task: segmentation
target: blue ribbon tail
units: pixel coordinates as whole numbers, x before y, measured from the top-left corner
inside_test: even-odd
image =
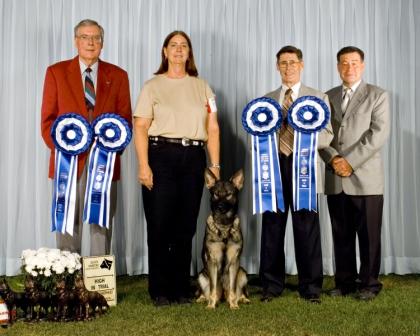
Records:
[[[99,147],[95,143],[92,148],[89,160],[89,167],[88,174],[85,197],[84,210],[83,219],[84,223],[96,224],[102,227],[109,228],[110,196],[110,192],[114,168],[116,153],[114,152],[109,152]]]
[[[294,170],[293,171],[293,196],[294,210],[296,211],[304,209],[317,212],[317,202],[316,183],[317,179],[316,175],[317,173],[316,169],[317,147],[317,133],[305,133],[297,131],[295,133],[295,139],[293,163]]]
[[[276,134],[268,134],[270,135],[254,136],[252,137],[253,147],[252,159],[253,169],[253,195],[254,213],[263,213],[266,211],[270,211],[277,212],[277,209],[284,211],[284,204],[279,165],[277,147],[275,139]]]
[[[56,231],[64,234],[66,232],[72,235],[74,223],[75,205],[76,192],[75,185],[77,178],[77,156],[75,155],[66,154],[56,149],[55,154],[55,166],[53,191],[51,217],[52,228],[52,232]]]

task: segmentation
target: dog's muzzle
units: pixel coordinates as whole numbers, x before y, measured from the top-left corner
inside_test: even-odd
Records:
[[[227,202],[218,202],[218,203],[213,205],[212,207],[212,211],[217,211],[215,212],[223,213],[224,214],[233,209],[233,207],[231,203]]]

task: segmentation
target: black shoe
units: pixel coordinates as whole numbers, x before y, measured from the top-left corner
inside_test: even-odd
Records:
[[[270,293],[263,293],[260,299],[261,302],[267,303],[273,300],[276,296],[274,294]]]
[[[317,294],[308,294],[301,296],[301,297],[308,302],[312,303],[319,304],[321,303],[320,296]]]
[[[377,295],[378,294],[371,291],[364,289],[357,293],[355,297],[356,297],[356,299],[363,301],[370,301],[374,299]]]
[[[163,296],[159,296],[154,299],[154,305],[157,307],[166,306],[170,305],[170,301],[165,297]]]
[[[328,295],[332,297],[337,297],[346,296],[355,292],[355,290],[346,290],[339,288],[334,288],[328,292]]]

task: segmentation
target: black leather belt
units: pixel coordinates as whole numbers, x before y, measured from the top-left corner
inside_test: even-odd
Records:
[[[161,142],[165,143],[178,144],[184,146],[196,146],[203,147],[204,145],[204,141],[198,140],[194,140],[186,138],[170,138],[158,136],[149,136],[149,141],[154,142]]]

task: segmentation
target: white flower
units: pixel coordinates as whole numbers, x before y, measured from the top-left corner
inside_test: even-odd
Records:
[[[45,284],[54,281],[54,275],[65,275],[63,276],[71,275],[82,269],[81,259],[80,255],[76,253],[72,253],[68,251],[61,251],[58,249],[52,249],[43,247],[36,250],[31,250],[29,249],[22,251],[21,257],[22,261],[22,271],[25,273],[30,275],[35,278],[37,282]],[[44,281],[48,278],[48,281]]]

